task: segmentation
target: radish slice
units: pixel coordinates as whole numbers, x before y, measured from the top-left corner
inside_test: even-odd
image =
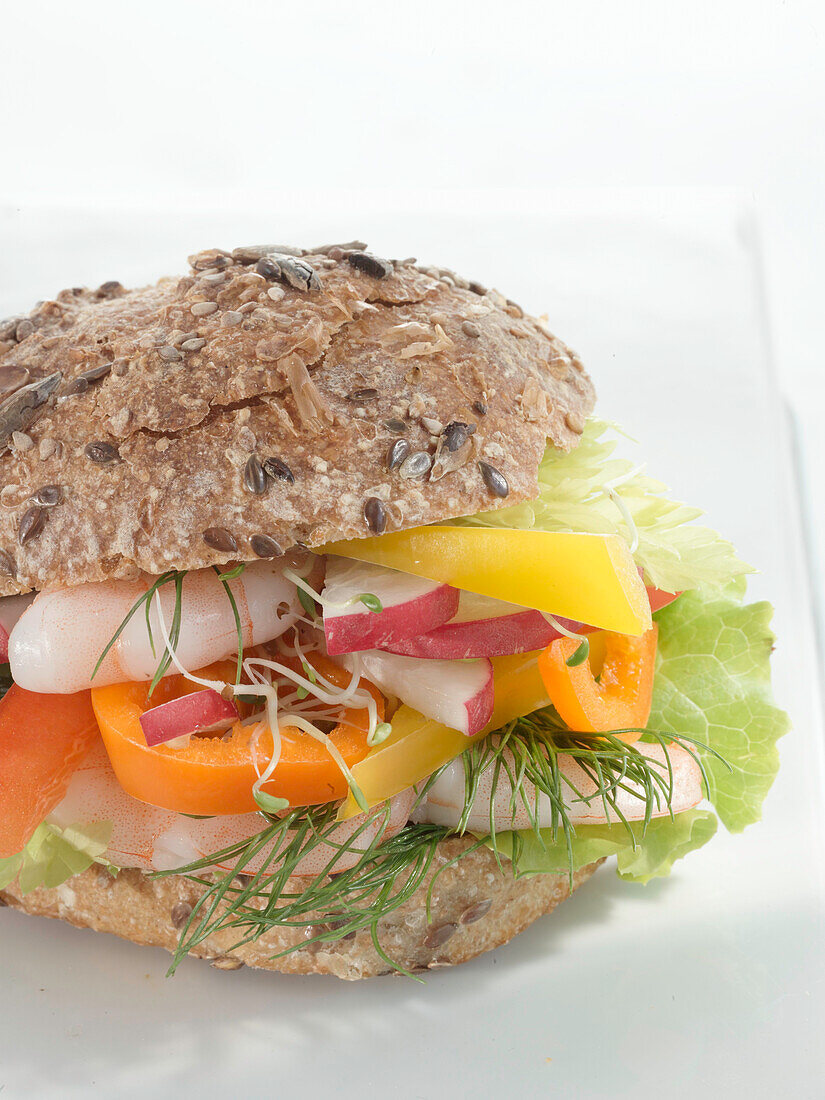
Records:
[[[324,627],[328,652],[333,655],[384,647],[401,640],[430,632],[453,617],[459,606],[459,591],[449,585],[417,577],[394,570],[345,558],[329,557],[323,597],[331,606],[324,604]],[[340,608],[334,604],[345,604],[363,594],[375,595],[381,603],[382,611],[371,611],[359,601]]]
[[[210,733],[226,729],[239,717],[236,705],[223,699],[220,694],[210,688],[162,704],[144,713],[139,719],[148,747],[154,747],[194,733]]]
[[[9,634],[0,623],[0,664],[8,663],[8,644]]]
[[[455,659],[502,656],[543,649],[561,635],[540,612],[467,592],[461,592],[458,611],[451,621],[426,634],[386,645],[381,647],[395,653],[412,657],[434,659]],[[578,633],[590,632],[595,628],[565,619],[557,620],[569,630]]]
[[[482,730],[492,716],[494,697],[493,667],[489,660],[460,661],[436,660],[423,660],[377,651],[359,654],[361,670],[366,678],[373,682],[384,692],[396,696],[425,716],[470,736]],[[355,663],[355,659],[344,657],[344,663],[351,669]]]

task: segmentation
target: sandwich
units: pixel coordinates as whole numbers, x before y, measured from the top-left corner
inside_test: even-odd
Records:
[[[593,416],[595,389],[577,354],[513,301],[447,269],[384,259],[357,241],[309,249],[275,246],[210,249],[189,257],[189,273],[132,291],[111,280],[95,290],[68,288],[0,329],[0,904],[171,951],[170,973],[190,955],[223,970],[253,967],[354,979],[393,972],[413,974],[462,962],[501,945],[570,896],[608,858],[629,884],[644,884],[711,839],[719,823],[733,833],[756,821],[778,766],[776,742],[788,726],[770,691],[771,606],[745,602],[747,564],[626,451],[617,429]]]

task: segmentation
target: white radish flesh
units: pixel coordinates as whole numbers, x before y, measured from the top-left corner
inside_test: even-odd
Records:
[[[377,651],[370,651],[354,657],[344,657],[343,661],[351,670],[357,660],[364,676],[386,693],[393,695],[422,714],[469,736],[473,736],[486,726],[492,715],[494,700],[494,679],[492,663],[488,660],[458,661],[423,660]]]
[[[237,707],[232,703],[223,699],[219,693],[211,689],[205,689],[164,703],[143,713],[139,720],[147,745],[153,747],[193,733],[205,734],[228,728],[238,717]]]
[[[385,647],[404,639],[429,632],[446,622],[455,615],[459,602],[459,591],[449,585],[413,576],[399,571],[343,558],[329,557],[327,567],[324,591],[324,628],[328,652],[333,655]],[[365,593],[377,597],[382,606],[382,611],[372,611],[361,602],[349,603]]]

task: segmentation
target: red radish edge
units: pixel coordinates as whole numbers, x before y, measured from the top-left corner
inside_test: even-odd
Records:
[[[1,624],[0,627],[0,664],[8,663],[9,658],[8,647],[9,634]]]
[[[503,656],[543,649],[562,635],[538,611],[526,609],[511,614],[448,622],[427,633],[383,644],[380,648],[399,655],[428,659],[466,659]],[[674,601],[679,596],[649,586],[647,590],[652,613]],[[586,634],[597,630],[593,626],[558,617],[559,623],[573,633]]]
[[[446,584],[442,584],[411,600],[384,607],[381,612],[357,611],[351,614],[325,617],[324,628],[328,654],[335,655],[381,648],[389,649],[394,641],[408,638],[414,629],[417,635],[426,634],[444,624],[457,613],[460,591]]]
[[[154,747],[189,734],[216,732],[227,727],[239,717],[235,704],[223,699],[220,694],[212,689],[206,689],[170,701],[145,712],[139,719],[148,747]]]

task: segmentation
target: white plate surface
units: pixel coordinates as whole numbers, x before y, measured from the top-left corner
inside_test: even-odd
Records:
[[[601,413],[620,422],[642,442],[640,453],[682,499],[698,502],[763,572],[751,582],[753,596],[771,598],[776,606],[775,692],[794,718],[795,731],[781,744],[783,766],[761,823],[737,838],[725,835],[678,865],[672,877],[643,888],[622,883],[605,868],[569,902],[508,946],[463,967],[431,974],[423,986],[401,978],[354,984],[243,971],[225,974],[192,962],[168,982],[165,953],[5,911],[0,914],[0,1094],[5,1097],[218,1097],[250,1095],[449,1097],[510,1095],[602,1098],[816,1096],[825,1094],[823,743],[807,573],[783,405],[771,382],[750,217],[728,204],[663,200],[552,211],[469,213],[439,211],[338,213],[141,215],[0,211],[0,255],[21,259],[14,281],[0,270],[0,316],[68,285],[116,277],[128,283],[181,267],[187,251],[253,239],[345,239],[364,232],[378,252],[437,260],[501,288],[532,311],[549,313],[552,328],[579,350],[597,380]]]

